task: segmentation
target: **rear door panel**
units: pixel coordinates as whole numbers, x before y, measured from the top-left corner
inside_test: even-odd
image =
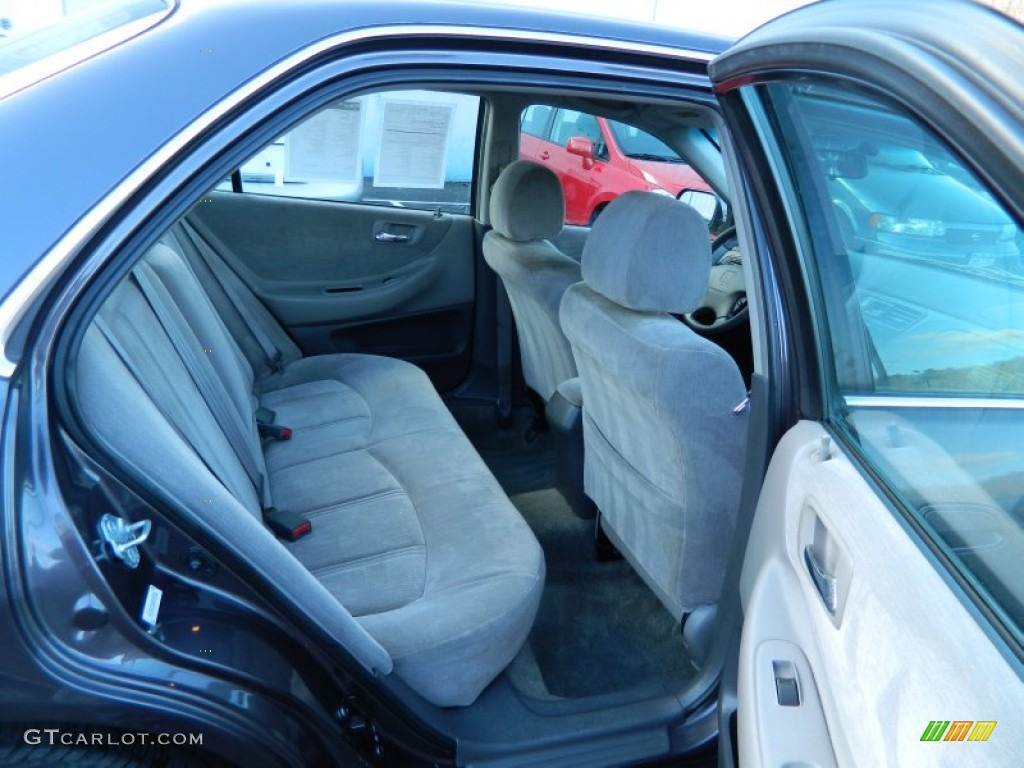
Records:
[[[741,596],[745,613],[739,676],[739,744],[741,765],[994,765],[1017,765],[1024,743],[1018,722],[1024,695],[1016,674],[945,579],[884,502],[818,423],[801,422],[781,440],[769,469],[752,529],[741,581]],[[931,721],[997,722],[988,741],[921,741]],[[835,555],[816,555],[824,569],[837,577],[838,605],[835,617],[827,611],[804,556],[807,546],[820,553],[834,547]],[[777,699],[776,666],[793,662],[802,694],[800,706],[782,706]],[[800,673],[801,657],[805,658],[810,677]],[[880,413],[885,425],[892,419]]]
[[[468,370],[474,295],[474,229],[471,217],[425,210],[213,191],[189,216],[280,321],[306,353],[359,352],[400,357],[422,365],[442,390],[456,386]]]
[[[1018,181],[1024,169],[1024,88],[1009,76],[1024,67],[1021,30],[973,3],[866,2],[816,4],[768,24],[711,64],[711,72],[758,199],[773,259],[767,272],[782,276],[787,330],[765,348],[778,380],[800,371],[801,383],[780,396],[800,418],[775,449],[753,522],[739,584],[744,616],[738,663],[738,752],[741,765],[1019,766],[1024,743],[1019,713],[1024,701],[1018,607],[1022,542],[1024,379],[1015,372],[1024,355],[1020,303],[1024,281],[1010,271],[970,272],[942,259],[942,245],[956,202],[916,196],[921,214],[879,210],[876,221],[888,228],[871,249],[845,236],[831,189],[837,179],[864,184],[854,159],[892,148],[948,161],[929,172],[957,178],[1000,206],[1020,236],[1024,212]],[[877,248],[890,239],[901,248]]]

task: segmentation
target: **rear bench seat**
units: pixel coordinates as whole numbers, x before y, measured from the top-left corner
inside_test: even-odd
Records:
[[[375,356],[343,354],[304,358],[273,318],[190,225],[178,223],[143,259],[106,301],[86,333],[76,370],[79,404],[85,424],[131,473],[239,548],[266,573],[272,574],[366,666],[379,675],[392,670],[426,699],[439,706],[469,705],[518,652],[532,625],[543,587],[544,559],[535,537],[450,415],[425,375],[411,363]],[[278,540],[261,524],[263,507],[270,506],[311,519],[313,532],[292,543]],[[274,421],[294,430],[290,441],[260,442],[254,413],[261,406],[276,413]],[[201,351],[197,362],[177,350],[166,328],[179,319],[178,336]]]

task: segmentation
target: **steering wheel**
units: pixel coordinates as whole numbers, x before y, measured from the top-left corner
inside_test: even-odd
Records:
[[[680,316],[681,320],[694,331],[704,335],[714,335],[736,328],[749,320],[745,283],[739,252],[735,226],[727,228],[717,235],[711,244],[712,254],[712,264],[707,291],[699,307],[692,312]]]

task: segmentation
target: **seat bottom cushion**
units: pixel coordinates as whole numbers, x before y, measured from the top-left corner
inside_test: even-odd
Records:
[[[467,705],[515,656],[530,630],[543,587],[544,559],[537,540],[462,432],[425,375],[413,365],[388,358],[343,353],[299,360],[262,382],[261,404],[275,411],[277,423],[293,428],[292,440],[268,443],[264,452],[274,499],[286,500],[287,511],[312,519],[314,533],[286,546],[393,656],[396,673],[428,699],[440,705]]]

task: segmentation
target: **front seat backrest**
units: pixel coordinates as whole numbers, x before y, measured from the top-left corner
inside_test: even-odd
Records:
[[[697,606],[718,600],[740,495],[746,432],[746,413],[733,410],[746,397],[742,377],[732,358],[718,346],[698,335],[670,314],[694,311],[707,290],[711,261],[708,229],[701,216],[683,202],[648,192],[629,192],[614,200],[597,221],[587,241],[582,260],[583,282],[568,289],[561,305],[561,324],[572,346],[582,385],[586,492],[599,508],[607,534],[677,619]]]
[[[492,190],[490,205],[490,218],[493,228],[483,238],[483,254],[486,261],[500,277],[507,292],[518,332],[524,378],[527,384],[546,402],[561,382],[577,375],[571,349],[561,330],[558,314],[562,296],[568,286],[581,280],[580,264],[560,251],[547,240],[559,234],[563,226],[565,206],[561,183],[553,171],[539,164],[522,160],[511,163],[500,175]]]

